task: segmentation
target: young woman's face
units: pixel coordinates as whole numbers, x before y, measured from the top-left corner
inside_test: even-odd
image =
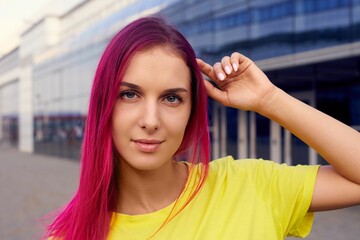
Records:
[[[112,135],[115,146],[120,156],[121,164],[125,164],[137,170],[154,170],[171,163],[171,159],[181,144],[191,111],[191,101],[190,72],[187,66],[183,60],[175,55],[169,49],[157,47],[141,52],[135,54],[123,78],[119,91],[119,95],[114,110],[112,120]]]

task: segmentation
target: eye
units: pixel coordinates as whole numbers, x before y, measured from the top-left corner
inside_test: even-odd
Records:
[[[178,101],[179,99],[175,96],[168,96],[167,99],[167,101],[172,102]]]
[[[124,91],[120,93],[120,98],[126,100],[134,100],[138,97],[137,93],[136,93],[132,91]]]
[[[180,96],[176,95],[169,95],[165,97],[165,99],[168,103],[173,104],[177,104],[182,102],[182,98]]]

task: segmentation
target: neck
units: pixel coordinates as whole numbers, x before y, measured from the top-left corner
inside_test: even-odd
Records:
[[[151,171],[141,171],[133,169],[129,169],[129,166],[123,166],[126,164],[120,164],[119,196],[117,210],[118,212],[130,215],[135,215],[144,214],[156,211],[166,207],[175,201],[181,193],[186,183],[187,177],[187,169],[186,165],[171,160],[169,163],[159,169]]]

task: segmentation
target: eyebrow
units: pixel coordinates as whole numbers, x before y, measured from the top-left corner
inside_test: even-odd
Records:
[[[121,82],[121,86],[126,86],[133,89],[140,91],[141,89],[141,87],[135,84],[130,83],[126,82]],[[188,90],[184,88],[169,88],[171,89],[167,89],[163,92],[173,93],[178,92],[188,92]]]
[[[140,87],[137,85],[131,83],[125,82],[121,82],[121,86],[126,86],[130,88],[137,89],[135,90],[140,90]]]

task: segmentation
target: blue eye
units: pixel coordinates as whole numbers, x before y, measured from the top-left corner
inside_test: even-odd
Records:
[[[179,101],[179,98],[175,96],[169,96],[166,98],[168,102],[175,103],[173,102]]]
[[[122,98],[132,99],[136,97],[136,94],[133,92],[125,92],[121,93],[121,95]]]
[[[170,104],[178,104],[182,102],[182,98],[180,96],[176,95],[169,95],[165,97],[164,100],[168,102]]]
[[[138,94],[136,92],[132,91],[124,91],[122,92],[121,92],[119,97],[124,100],[127,100],[132,101],[137,99],[138,98]]]

